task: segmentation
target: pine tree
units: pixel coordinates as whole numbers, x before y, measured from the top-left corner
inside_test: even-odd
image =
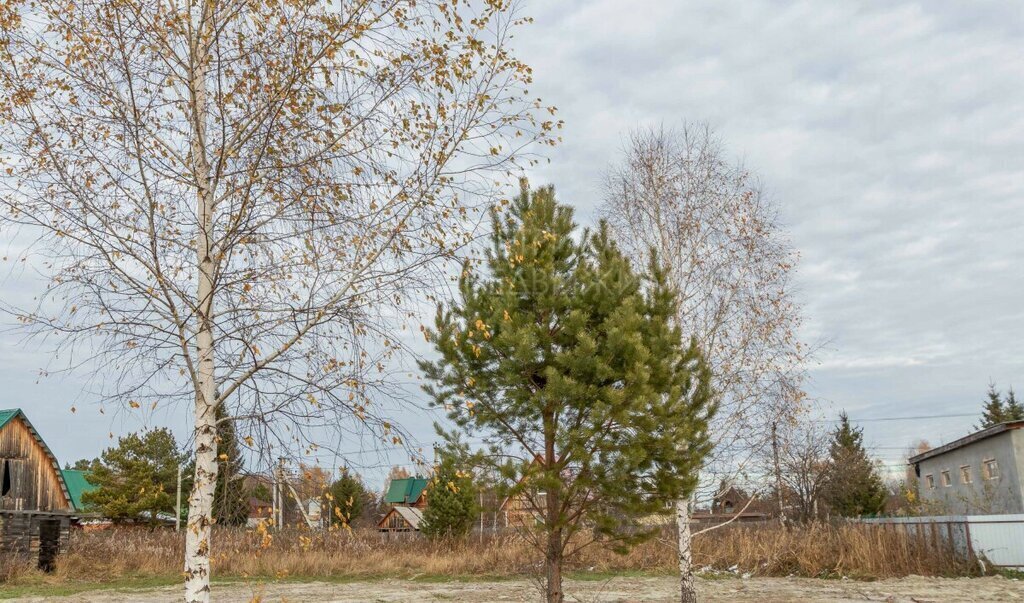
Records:
[[[93,460],[85,459],[79,459],[72,465],[65,463],[65,469],[67,470],[90,471],[101,462],[98,458]]]
[[[222,525],[241,526],[246,524],[249,514],[248,498],[242,474],[243,458],[238,442],[233,422],[229,420],[223,420],[226,414],[222,403],[216,408],[218,448],[219,454],[218,462],[219,466],[215,485],[213,515],[217,523]]]
[[[347,469],[343,469],[341,477],[329,487],[328,498],[330,509],[330,521],[332,525],[349,526],[361,517],[368,498],[368,493],[358,476],[351,474]]]
[[[986,401],[982,413],[982,420],[978,427],[980,430],[1003,422],[1007,420],[1007,410],[994,383],[990,383]],[[1012,388],[1010,394],[1012,397]]]
[[[886,498],[886,490],[877,469],[864,448],[862,428],[856,428],[851,425],[848,416],[845,412],[840,414],[840,423],[833,432],[830,447],[829,476],[825,490],[825,499],[832,512],[847,517],[878,514],[883,510]]]
[[[83,502],[117,523],[124,522],[148,521],[155,526],[159,513],[173,513],[174,509],[178,466],[187,457],[178,448],[172,433],[166,429],[157,429],[140,434],[133,433],[119,439],[117,446],[104,451],[99,462],[94,462],[89,469],[89,481],[97,486],[96,490],[87,492],[82,495]]]
[[[1015,421],[1024,420],[1024,406],[1016,399],[1014,391],[1011,386],[1005,398],[1005,408],[1004,421]]]
[[[477,490],[470,473],[459,468],[456,457],[451,454],[440,454],[440,460],[427,486],[427,506],[424,511],[421,532],[429,538],[435,539],[439,538],[460,537],[468,534],[479,511],[477,507]]]
[[[571,209],[556,202],[552,187],[529,191],[526,182],[507,212],[493,211],[491,245],[482,275],[466,266],[459,282],[460,300],[439,309],[434,330],[426,332],[442,359],[421,364],[430,383],[427,390],[459,427],[483,437],[487,443],[520,460],[486,468],[500,471],[509,487],[508,496],[520,496],[539,519],[540,538],[533,540],[544,552],[548,602],[563,601],[561,567],[573,535],[584,528],[624,549],[653,535],[643,518],[668,511],[666,502],[687,497],[696,485],[697,469],[708,451],[707,420],[714,411],[709,372],[696,345],[684,345],[681,332],[673,324],[678,302],[655,258],[644,275],[637,275],[612,240],[605,226],[577,237]],[[480,462],[492,462],[498,455],[484,455]]]

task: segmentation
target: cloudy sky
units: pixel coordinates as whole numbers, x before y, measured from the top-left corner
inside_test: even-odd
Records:
[[[976,420],[971,416],[883,422],[888,418],[977,413],[990,380],[1003,387],[1013,384],[1024,390],[1024,3],[998,1],[853,2],[680,0],[534,0],[525,6],[536,22],[517,37],[517,48],[536,73],[532,93],[557,106],[566,123],[563,144],[550,153],[551,164],[529,174],[534,183],[555,183],[563,200],[576,206],[583,223],[594,219],[601,171],[618,157],[624,133],[637,126],[707,120],[717,131],[728,149],[756,173],[779,204],[792,240],[802,255],[798,281],[807,319],[806,340],[825,343],[812,370],[810,390],[828,417],[843,408],[864,425],[868,443],[883,460],[898,461],[901,449],[920,437],[936,444],[967,434]],[[95,456],[107,435],[137,428],[133,420],[66,411],[78,388],[75,379],[37,379],[40,359],[24,352],[15,338],[2,338],[0,374],[8,393],[1,406],[23,406],[61,459]],[[0,281],[0,294],[13,295],[12,283]]]
[[[1024,4],[1001,2],[919,2],[643,1],[591,0],[535,4],[536,25],[519,41],[535,71],[538,94],[559,107],[566,122],[565,141],[539,177],[551,183],[590,220],[599,201],[599,174],[621,151],[623,134],[637,126],[709,121],[731,151],[762,179],[767,191],[778,201],[793,241],[802,256],[798,280],[808,322],[805,339],[826,344],[812,372],[811,393],[830,415],[842,408],[863,421],[867,438],[880,457],[893,460],[916,437],[939,443],[967,434],[975,419],[960,417],[906,421],[866,421],[894,417],[976,413],[990,380],[1024,389],[1024,14]]]

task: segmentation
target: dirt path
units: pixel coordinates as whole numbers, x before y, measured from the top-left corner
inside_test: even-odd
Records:
[[[1003,602],[1024,601],[1024,582],[1000,578],[952,579],[910,577],[901,579],[869,582],[791,578],[769,578],[701,580],[699,586],[704,601],[755,602],[815,601],[907,603],[997,601]],[[334,584],[321,582],[216,586],[214,598],[218,602],[241,603],[252,602],[315,602],[330,603],[432,601],[457,601],[471,603],[506,601],[539,601],[540,593],[536,584],[526,581],[428,583],[402,580]],[[675,582],[672,578],[644,578],[624,577],[605,581],[566,581],[567,600],[579,602],[611,602],[676,601]],[[59,598],[25,598],[12,600],[21,603],[38,603],[43,601],[112,603],[116,602],[173,603],[180,600],[179,588],[174,587],[127,592],[97,591]]]

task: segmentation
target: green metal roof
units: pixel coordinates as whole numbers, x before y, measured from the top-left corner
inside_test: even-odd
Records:
[[[85,492],[93,491],[99,487],[91,483],[87,479],[87,471],[77,470],[68,470],[66,469],[61,471],[75,510],[80,511],[85,510],[81,498]]]
[[[385,497],[385,502],[392,504],[414,504],[420,498],[428,483],[428,479],[424,477],[409,477],[411,478],[393,479]]]
[[[15,417],[21,413],[20,409],[8,409],[4,410],[0,410],[0,429],[8,422]]]

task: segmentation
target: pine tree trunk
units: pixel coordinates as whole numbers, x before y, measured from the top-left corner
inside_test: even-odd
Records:
[[[215,356],[214,352],[213,303],[215,271],[212,246],[213,235],[214,196],[211,188],[210,167],[206,152],[206,135],[208,47],[207,42],[211,35],[211,3],[206,3],[200,19],[198,40],[194,40],[191,88],[192,135],[191,146],[192,166],[197,188],[197,207],[198,229],[196,245],[198,273],[196,318],[197,322],[196,345],[197,369],[194,422],[194,449],[195,469],[194,482],[189,501],[184,568],[186,603],[209,603],[212,512],[217,472]]]
[[[546,525],[548,529],[548,539],[546,555],[546,603],[562,603],[564,599],[564,594],[562,590],[562,564],[563,554],[561,506],[561,489],[557,486],[552,485],[547,488],[545,501],[546,505]],[[556,433],[554,413],[548,410],[544,417],[545,445],[545,464],[550,471],[556,465],[555,437]]]
[[[676,500],[676,516],[678,536],[678,554],[680,574],[680,603],[697,603],[698,599],[694,575],[692,569],[692,551],[691,546],[690,511],[689,500],[685,499]]]
[[[547,603],[563,603],[564,599],[564,594],[562,590],[562,537],[561,530],[560,529],[549,532],[548,539],[548,544],[546,558],[546,599]]]

